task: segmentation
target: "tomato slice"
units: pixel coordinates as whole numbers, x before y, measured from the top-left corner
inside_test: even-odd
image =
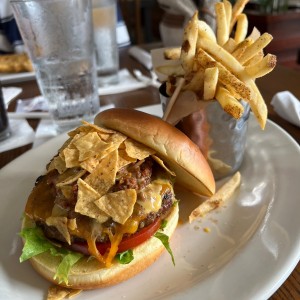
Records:
[[[161,222],[160,218],[157,218],[155,221],[148,226],[142,229],[138,232],[127,237],[123,238],[118,247],[118,252],[116,253],[120,253],[138,246],[147,240],[160,228]],[[87,243],[85,242],[74,242],[70,247],[71,249],[75,251],[80,252],[86,255],[89,255]],[[101,243],[97,242],[96,246],[101,255],[104,255],[108,249],[109,249],[111,244],[109,243]]]

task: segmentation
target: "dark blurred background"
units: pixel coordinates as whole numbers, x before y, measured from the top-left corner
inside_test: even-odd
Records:
[[[278,63],[286,66],[290,68],[300,69],[300,0],[253,0],[248,3],[245,10],[248,16],[250,32],[255,25],[261,32],[268,32],[273,35],[274,39],[267,48],[266,51],[277,55]],[[127,26],[132,44],[155,43],[162,43],[162,33],[160,28],[163,26],[178,29],[178,41],[173,43],[180,45],[181,35],[181,30],[187,18],[168,8],[163,4],[168,1],[152,0],[119,0],[120,5],[124,20]],[[200,18],[205,18],[206,13],[210,14],[215,1],[211,0],[191,0],[195,6],[199,11]],[[168,3],[171,6],[181,0],[169,0]]]

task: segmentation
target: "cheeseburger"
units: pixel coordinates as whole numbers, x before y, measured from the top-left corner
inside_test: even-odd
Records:
[[[24,244],[21,261],[29,259],[35,270],[48,280],[58,285],[78,289],[90,289],[112,285],[128,279],[146,268],[155,261],[165,248],[173,257],[169,244],[169,239],[176,227],[178,220],[178,206],[172,186],[175,181],[193,192],[208,196],[215,192],[215,184],[211,170],[199,149],[182,133],[172,126],[153,116],[133,110],[125,109],[111,109],[97,115],[93,124],[86,123],[69,133],[69,138],[58,151],[57,155],[48,163],[45,174],[37,178],[35,186],[29,196],[26,205],[21,234]]]

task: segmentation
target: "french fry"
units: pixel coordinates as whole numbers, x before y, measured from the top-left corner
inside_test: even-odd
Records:
[[[239,43],[235,49],[232,53],[233,56],[239,61],[240,58],[245,51],[247,47],[249,47],[254,41],[250,38],[248,38]]]
[[[180,80],[182,80],[182,77],[173,76],[169,76],[166,82],[166,91],[167,95],[172,96]]]
[[[239,79],[251,90],[250,97],[243,97],[244,100],[248,101],[252,110],[262,129],[266,128],[265,127],[267,116],[267,108],[261,95],[257,87],[246,71],[245,71],[243,66],[229,53],[220,46],[216,44],[212,44],[209,40],[203,40],[199,42],[202,48],[204,49],[223,65],[227,69],[231,72]],[[219,78],[221,82],[222,75],[219,67]],[[230,86],[226,87],[229,89]],[[253,43],[250,47],[254,44]]]
[[[238,17],[242,12],[244,10],[245,6],[249,1],[250,0],[237,0],[232,9],[232,16],[231,20],[230,27],[229,31],[231,32],[236,22]]]
[[[165,58],[172,59],[175,65],[177,60],[179,65],[161,66],[156,70],[165,75],[183,79],[182,90],[191,90],[204,100],[215,98],[218,94],[218,99],[223,108],[235,118],[240,118],[244,109],[238,100],[243,99],[248,102],[261,128],[264,129],[267,117],[267,107],[255,83],[255,79],[265,75],[274,69],[276,62],[276,56],[269,54],[264,57],[264,48],[272,41],[272,36],[267,33],[262,34],[254,27],[251,33],[247,38],[248,24],[247,16],[241,12],[249,0],[239,0],[232,6],[229,0],[224,0],[215,4],[215,10],[217,22],[217,34],[215,35],[211,27],[203,21],[198,20],[198,12],[196,12],[185,27],[182,48],[170,48],[165,51]],[[167,80],[167,95],[172,95],[178,86],[173,80]],[[235,32],[231,38],[230,33],[236,24]]]
[[[209,39],[214,40],[212,41],[216,42],[216,37],[214,32],[210,26],[205,22],[201,20],[198,20],[198,39],[206,38]]]
[[[231,2],[227,0],[223,0],[225,10],[227,25],[229,31],[230,25],[230,24],[232,16],[232,7]]]
[[[222,107],[224,111],[225,111],[229,114],[236,119],[238,119],[242,116],[244,112],[244,108],[242,104],[236,99],[234,98],[230,92],[223,87],[218,87],[217,90],[215,97],[218,101]]]
[[[179,60],[180,58],[181,48],[179,47],[175,47],[177,48],[168,48],[164,50],[164,58],[168,60]]]
[[[184,30],[184,34],[183,43],[181,49],[180,59],[182,64],[183,69],[188,73],[192,71],[193,64],[193,60],[195,55],[198,36],[198,12],[196,12],[186,26]]]
[[[248,29],[248,19],[246,15],[244,14],[240,14],[237,18],[237,24],[235,33],[234,38],[234,40],[238,43],[242,42],[246,37]]]
[[[263,129],[264,129],[266,124],[267,116],[268,112],[267,107],[261,94],[259,90],[252,79],[248,79],[247,82],[255,94],[256,95],[254,101],[251,98],[251,101],[249,103],[250,107],[258,122],[262,130]]]
[[[201,92],[203,90],[204,78],[204,70],[200,67],[193,75],[189,82],[183,87],[183,90],[189,90],[193,91],[197,93]]]
[[[260,51],[254,56],[244,64],[245,67],[248,66],[255,64],[259,62],[264,58],[264,53],[262,49],[261,51]]]
[[[248,73],[251,78],[258,78],[263,76],[267,74],[273,70],[275,68],[277,59],[275,55],[269,54],[267,54],[264,58],[256,63],[249,66],[245,67],[245,71]]]
[[[176,87],[172,82],[168,80],[167,82],[166,80],[166,93],[168,96],[172,96],[173,93]]]
[[[242,73],[244,69],[243,67],[232,55],[219,45],[210,41],[206,39],[202,39],[198,41],[199,47],[201,48],[210,54],[214,59],[218,61],[224,66],[235,74],[237,74]]]
[[[220,82],[235,95],[239,95],[239,97],[244,99],[247,101],[251,101],[252,96],[253,98],[252,91],[245,84],[234,75],[225,67],[220,63],[216,61],[210,56],[202,49],[200,48],[197,53],[197,58],[200,65],[204,68],[214,67],[218,67],[219,71],[219,75],[218,77]]]
[[[217,22],[217,41],[220,46],[223,46],[227,41],[229,37],[229,28],[227,22],[225,7],[223,2],[217,2],[215,5],[216,18]]]
[[[169,65],[159,66],[155,68],[156,71],[165,75],[170,76],[182,76],[184,75],[184,71],[181,65],[179,64],[177,65]]]
[[[190,223],[194,220],[199,217],[204,217],[206,214],[219,207],[229,200],[232,196],[241,183],[241,176],[239,172],[236,172],[214,195],[206,200],[195,209],[192,212],[189,217],[189,223]]]
[[[267,46],[271,41],[273,39],[272,35],[268,34],[269,33],[265,33],[259,37],[255,42],[248,47],[239,59],[240,63],[243,64],[244,64],[250,59],[254,56],[261,50]]]
[[[247,101],[261,128],[265,128],[268,113],[266,104],[258,88],[255,83],[255,79],[263,76],[272,71],[276,64],[276,56],[271,54],[264,55],[264,48],[272,41],[272,36],[267,33],[261,34],[258,29],[254,27],[251,34],[247,36],[248,26],[248,18],[242,11],[249,0],[239,0],[232,6],[229,0],[224,0],[215,4],[215,9],[217,24],[217,31],[216,36],[211,27],[203,21],[197,20],[198,16],[197,11],[184,29],[184,38],[179,54],[179,48],[168,49],[165,53],[165,59],[172,59],[173,66],[162,66],[158,69],[161,73],[169,76],[167,83],[167,94],[172,96],[163,118],[165,120],[172,119],[178,121],[184,111],[183,106],[189,106],[179,101],[175,102],[180,91],[194,95],[193,100],[197,110],[198,99],[205,100],[216,99],[224,111],[236,119],[240,119],[244,113],[245,108],[241,100]],[[241,182],[241,175],[237,172],[232,178],[219,189],[215,195],[205,201],[190,214],[189,221],[191,222],[196,218],[204,215],[226,202],[232,195]],[[207,156],[209,164],[225,172],[231,167],[219,159]],[[177,105],[177,115],[170,113],[172,100]],[[187,111],[191,113],[195,111]]]
[[[237,44],[233,38],[229,38],[227,42],[223,45],[223,47],[227,52],[231,53],[236,49],[237,45]]]
[[[205,100],[209,100],[214,99],[216,91],[218,80],[219,71],[217,67],[214,67],[210,68],[206,68],[204,72],[204,80],[203,99]]]

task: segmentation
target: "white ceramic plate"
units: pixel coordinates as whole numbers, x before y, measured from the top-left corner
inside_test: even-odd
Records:
[[[13,83],[26,81],[30,80],[35,79],[35,73],[33,72],[23,72],[19,73],[7,73],[0,74],[0,80],[2,83],[3,84]]]
[[[299,216],[300,204],[299,200],[300,190],[299,178],[300,172],[300,149],[296,142],[279,127],[268,121],[266,131],[261,131],[255,121],[251,119],[250,123],[248,143],[244,162],[241,168],[243,182],[240,189],[226,206],[212,213],[203,220],[188,224],[187,220],[188,212],[198,205],[199,199],[186,191],[178,190],[177,195],[181,202],[181,222],[171,242],[176,262],[175,268],[168,254],[164,253],[158,261],[145,271],[134,278],[111,288],[83,292],[76,299],[153,299],[267,299],[285,280],[299,261],[300,249],[300,220]],[[20,227],[20,221],[26,200],[35,180],[43,171],[45,165],[65,139],[64,135],[53,139],[39,147],[26,153],[2,169],[0,173],[0,189],[1,193],[0,210],[1,241],[0,254],[1,261],[0,278],[0,299],[44,299],[49,284],[35,273],[28,262],[19,265],[18,258],[21,251],[20,239],[17,234]],[[209,228],[211,233],[204,232],[203,228]]]

